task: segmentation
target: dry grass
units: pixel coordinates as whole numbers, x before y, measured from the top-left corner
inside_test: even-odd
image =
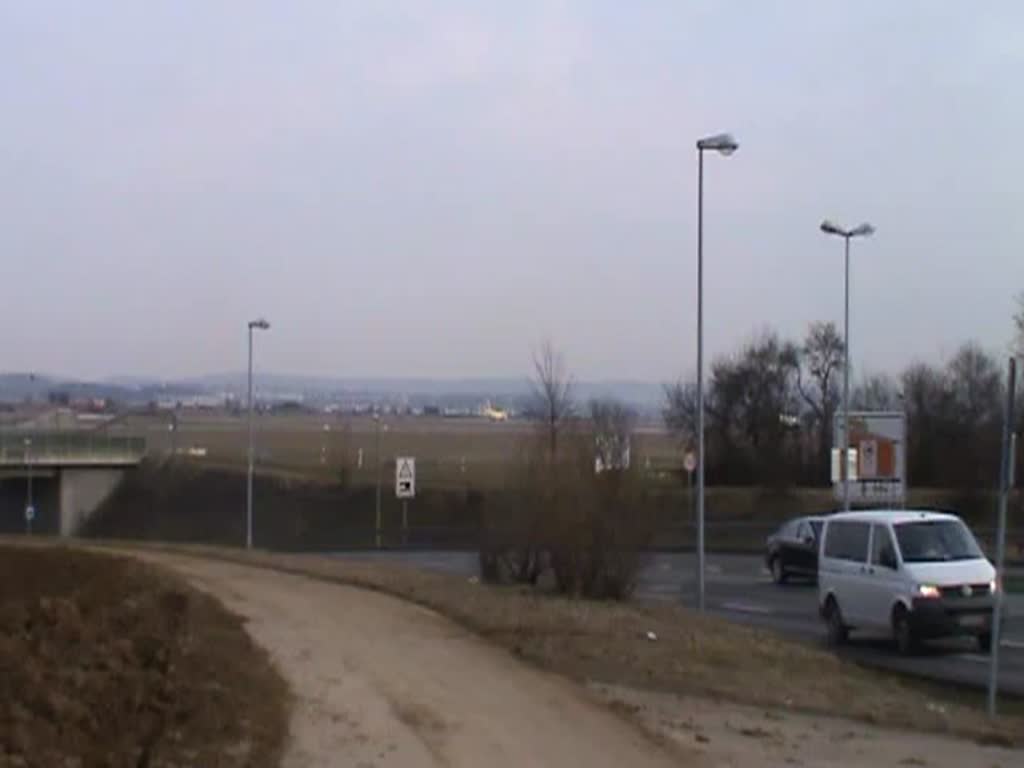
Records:
[[[387,593],[434,610],[529,661],[577,679],[693,695],[709,696],[776,709],[820,713],[901,728],[958,735],[995,743],[1024,744],[1024,718],[1013,717],[989,721],[980,710],[963,704],[958,690],[924,687],[843,661],[824,651],[713,617],[699,616],[673,605],[596,603],[541,596],[522,588],[493,588],[449,574],[422,571],[397,565],[348,561],[324,556],[285,555],[177,545],[168,550],[220,558],[298,573]],[[653,632],[657,639],[649,640],[646,633]]]
[[[289,692],[264,651],[255,645],[236,616],[174,576],[134,560],[48,547],[4,546],[0,549],[0,765],[71,766],[215,765],[220,766],[276,766],[287,735]]]

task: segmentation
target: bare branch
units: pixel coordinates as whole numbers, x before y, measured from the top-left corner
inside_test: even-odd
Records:
[[[537,410],[547,434],[550,458],[554,459],[557,454],[559,434],[565,424],[575,413],[575,406],[573,394],[573,380],[567,369],[563,356],[554,347],[550,340],[546,340],[533,354],[534,378],[531,383]]]

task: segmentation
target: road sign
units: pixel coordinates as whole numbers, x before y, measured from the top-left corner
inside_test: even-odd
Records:
[[[906,500],[906,420],[903,412],[851,412],[848,466],[851,502],[885,504],[889,503],[902,504]],[[835,497],[841,500],[843,496],[843,478],[840,472],[844,425],[843,415],[840,411],[835,417],[834,446],[832,453],[832,479]]]
[[[27,522],[33,522],[36,513],[34,505],[28,505],[25,509],[25,518]]]
[[[616,435],[597,436],[595,443],[595,474],[610,470],[628,470],[631,462],[631,441],[628,435],[624,436]]]
[[[396,457],[396,497],[400,499],[409,499],[415,497],[415,458],[411,457]]]
[[[692,473],[695,471],[697,464],[697,459],[695,451],[688,451],[684,457],[684,468],[688,473]]]

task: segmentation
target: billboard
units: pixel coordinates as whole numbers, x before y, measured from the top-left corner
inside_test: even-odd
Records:
[[[850,482],[850,499],[852,503],[869,504],[904,504],[906,497],[906,420],[903,412],[877,412],[851,411],[848,467]],[[843,441],[844,425],[843,413],[839,412],[835,417],[833,434],[832,479],[835,496],[840,501],[843,497],[843,479],[840,472],[840,455]]]

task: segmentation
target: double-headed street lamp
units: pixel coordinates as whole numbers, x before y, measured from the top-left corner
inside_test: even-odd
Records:
[[[865,222],[852,229],[845,229],[830,220],[824,220],[820,226],[821,230],[826,234],[842,237],[845,243],[844,334],[844,376],[842,406],[843,412],[843,436],[840,469],[843,486],[843,511],[850,511],[849,478],[849,443],[850,433],[849,410],[850,347],[849,342],[849,320],[850,310],[849,293],[850,271],[850,239],[857,237],[868,237],[874,233],[874,226]]]
[[[253,484],[254,462],[253,419],[253,330],[268,330],[270,326],[269,322],[261,317],[248,323],[248,462],[247,485],[246,528],[246,548],[251,550],[253,542]]]
[[[704,442],[703,339],[703,159],[705,150],[714,151],[727,157],[738,149],[738,143],[730,134],[722,133],[697,140],[698,162],[697,280],[697,435],[698,439],[697,454],[697,564],[698,608],[703,612],[705,605],[705,564],[704,539],[705,495],[704,491],[705,469]]]

